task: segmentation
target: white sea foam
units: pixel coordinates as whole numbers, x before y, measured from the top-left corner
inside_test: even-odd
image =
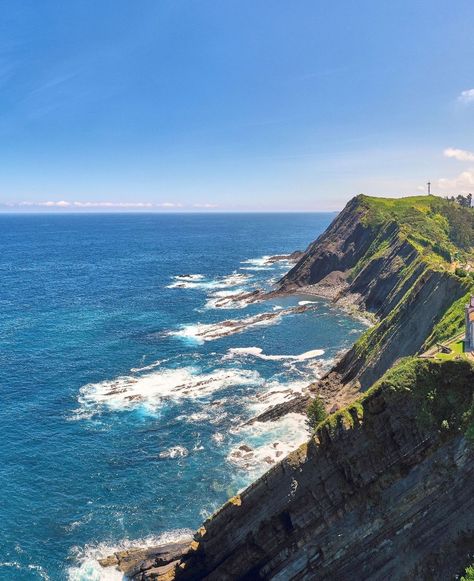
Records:
[[[202,274],[186,274],[184,275],[178,275],[174,278],[177,280],[189,281],[189,280],[193,281],[197,281],[202,280],[206,277]]]
[[[270,265],[272,263],[270,262],[271,256],[269,255],[264,255],[264,256],[256,258],[249,259],[241,261],[241,264],[249,265],[251,266],[258,267],[262,267]]]
[[[212,292],[209,296],[205,306],[208,309],[239,309],[247,307],[250,302],[241,296],[249,293],[249,291],[244,288],[233,288],[235,289]]]
[[[317,304],[317,301],[306,300],[302,300],[298,302],[298,305],[303,306],[313,304]]]
[[[176,421],[182,421],[188,423],[199,423],[211,420],[211,414],[207,412],[195,412],[190,414],[183,414],[176,417]]]
[[[255,416],[277,405],[288,401],[299,395],[303,394],[307,389],[310,381],[306,375],[303,379],[283,382],[276,380],[267,381],[264,385],[264,389],[256,393],[253,398],[249,399],[249,407],[253,415]],[[313,377],[315,379],[319,376],[316,372]]]
[[[320,349],[311,350],[298,355],[268,355],[264,354],[262,349],[258,347],[249,347],[245,348],[230,348],[224,358],[225,359],[232,359],[236,357],[247,356],[252,356],[264,360],[282,361],[286,360],[293,361],[304,361],[324,355],[325,351]]]
[[[152,410],[157,409],[164,399],[199,398],[231,385],[258,385],[263,381],[258,372],[238,369],[219,369],[209,373],[201,373],[192,366],[178,369],[164,369],[143,375],[136,375],[122,376],[115,379],[92,384],[87,384],[80,389],[78,400],[80,404],[80,409],[75,418],[89,417],[105,408],[114,411],[132,409],[138,406],[144,406]]]
[[[275,324],[283,314],[291,312],[289,309],[280,311],[268,313],[264,313],[241,319],[231,319],[216,323],[205,324],[200,323],[181,326],[178,330],[169,332],[169,334],[198,343],[215,340],[230,335],[243,332],[250,328],[268,325]]]
[[[289,267],[290,263],[290,255],[281,255],[275,256],[266,255],[257,258],[247,259],[240,263],[246,266],[241,266],[241,270],[252,271],[267,271],[277,267]]]
[[[160,366],[165,360],[159,360],[157,361],[152,363],[148,365],[141,367],[132,368],[129,370],[133,373],[148,371]]]
[[[204,290],[221,289],[238,286],[247,282],[251,277],[251,275],[237,272],[234,272],[229,275],[220,277],[213,279],[209,279],[201,275],[180,275],[174,277],[174,282],[170,283],[167,288],[198,289]]]
[[[177,445],[179,446],[174,446],[170,448],[159,453],[159,457],[164,459],[167,458],[171,459],[184,457],[188,456],[189,452],[185,447]]]
[[[225,438],[224,434],[217,432],[211,436],[211,438],[215,443],[219,445],[223,442]]]
[[[149,548],[175,542],[180,542],[184,541],[192,535],[193,531],[186,529],[177,529],[179,530],[170,531],[156,537],[152,536],[132,541],[127,539],[115,544],[102,543],[95,545],[87,545],[82,548],[77,547],[73,549],[73,556],[78,564],[68,569],[68,581],[121,581],[125,579],[122,573],[114,567],[102,567],[98,562],[98,560],[112,555],[116,552],[134,548]]]
[[[42,579],[45,581],[49,581],[50,578],[44,569],[40,565],[32,564],[22,564],[18,562],[14,561],[7,561],[3,562],[0,562],[0,578],[9,579],[10,577],[8,570],[13,570],[22,571],[26,574],[24,578],[32,581],[35,579]],[[2,575],[6,572],[6,576]]]
[[[243,483],[244,484],[264,473],[267,469],[282,459],[290,452],[306,441],[309,435],[304,415],[291,413],[273,422],[258,422],[236,429],[233,433],[242,439],[232,448],[227,457],[228,461],[233,465],[246,472],[248,476]]]

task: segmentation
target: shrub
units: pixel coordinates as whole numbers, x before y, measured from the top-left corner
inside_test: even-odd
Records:
[[[315,397],[311,402],[308,407],[306,412],[307,416],[307,423],[310,429],[314,431],[319,424],[327,417],[327,413],[325,409],[324,405],[322,401],[319,397]]]
[[[465,571],[465,575],[461,577],[460,581],[474,581],[474,564],[472,565],[467,567]]]

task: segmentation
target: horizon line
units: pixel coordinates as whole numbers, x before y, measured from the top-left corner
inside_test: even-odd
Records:
[[[335,210],[236,210],[202,211],[118,211],[64,211],[60,210],[52,211],[36,211],[0,210],[0,215],[53,215],[57,216],[64,215],[156,215],[191,215],[240,214],[305,214],[328,213],[335,213],[340,212],[342,208]]]

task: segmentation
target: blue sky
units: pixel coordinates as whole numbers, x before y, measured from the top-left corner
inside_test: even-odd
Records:
[[[146,210],[159,211],[311,211],[340,209],[353,194],[404,195],[421,192],[430,178],[434,194],[474,191],[474,5],[471,0],[369,1],[283,0],[112,0],[82,0],[78,2],[44,0],[0,1],[0,205],[3,210],[44,211]]]

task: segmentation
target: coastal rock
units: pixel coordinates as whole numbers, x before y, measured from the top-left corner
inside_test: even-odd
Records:
[[[145,579],[153,579],[168,573],[174,569],[174,564],[189,551],[192,540],[191,536],[178,543],[169,543],[158,547],[140,548],[135,548],[119,551],[110,556],[99,560],[99,564],[104,568],[111,567],[115,567],[129,578],[138,581]]]
[[[174,575],[177,580],[208,581],[313,579],[346,581],[392,579],[398,581],[409,579],[439,581],[449,579],[465,565],[466,557],[474,548],[474,455],[471,445],[455,424],[449,433],[441,431],[443,414],[457,413],[460,419],[466,406],[471,405],[474,386],[474,368],[466,363],[454,363],[444,367],[425,362],[420,370],[413,362],[406,373],[405,382],[398,393],[388,380],[347,413],[340,412],[318,430],[317,436],[273,468],[241,494],[230,501],[205,523],[195,537],[193,548],[180,562]],[[440,410],[434,405],[430,422],[421,417],[419,391],[434,378],[438,398],[447,390],[452,390],[453,407]]]
[[[297,250],[287,255],[278,255],[270,256],[267,260],[266,262],[270,264],[275,263],[281,261],[296,262],[302,257],[304,253],[300,251]]]
[[[268,422],[277,420],[290,413],[305,413],[311,399],[310,394],[304,394],[302,395],[297,395],[286,401],[280,403],[273,406],[246,422],[246,425],[250,425],[256,422]]]
[[[302,292],[325,296],[343,308],[364,310],[372,314],[376,323],[371,331],[354,345],[332,370],[344,385],[355,381],[364,391],[400,358],[420,352],[433,329],[454,302],[468,292],[471,283],[456,276],[445,250],[439,250],[439,241],[415,242],[425,235],[430,223],[424,225],[425,230],[417,231],[417,225],[425,216],[446,210],[447,201],[437,198],[406,198],[400,205],[398,221],[393,210],[383,212],[385,202],[365,196],[358,196],[352,199],[324,233],[311,244],[297,263],[280,282],[280,293]],[[397,202],[392,199],[390,208],[396,209]],[[422,211],[416,208],[423,202]]]

